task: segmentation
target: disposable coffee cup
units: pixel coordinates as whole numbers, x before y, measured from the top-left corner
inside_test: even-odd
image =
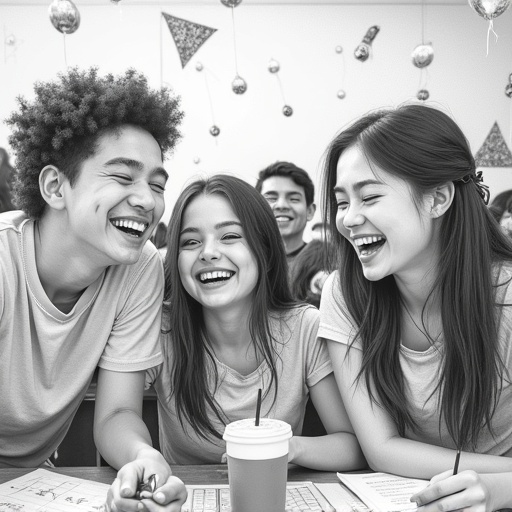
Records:
[[[288,423],[275,419],[261,418],[257,427],[255,423],[255,418],[236,421],[227,425],[223,437],[226,442],[226,452],[227,456],[231,506],[231,512],[285,512],[288,455],[289,449],[289,440],[292,435],[291,427]]]

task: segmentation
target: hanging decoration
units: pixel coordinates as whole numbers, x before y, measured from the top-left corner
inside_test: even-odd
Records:
[[[217,29],[206,26],[176,17],[163,12],[162,14],[169,28],[171,34],[177,47],[181,62],[183,68],[205,42]]]
[[[354,54],[356,59],[362,62],[366,61],[370,55],[371,50],[371,46],[373,41],[380,30],[380,26],[374,25],[369,28],[364,37],[361,43],[355,48]]]
[[[496,42],[498,38],[498,34],[494,31],[493,22],[494,19],[504,13],[510,6],[512,0],[468,0],[469,4],[477,14],[489,21],[489,24],[487,34],[487,55],[489,50],[489,38],[491,30],[495,37]]]
[[[345,98],[346,97],[346,93],[344,89],[345,67],[345,60],[342,46],[339,45],[335,47],[335,49],[336,53],[341,55],[342,57],[342,88],[337,91],[337,98],[341,100]]]
[[[5,26],[4,28],[4,64],[11,58],[15,57],[18,47],[19,42],[13,33],[7,34]]]
[[[510,74],[509,77],[509,82],[506,86],[505,89],[505,93],[507,97],[512,98],[512,74]]]
[[[417,94],[417,99],[421,101],[425,101],[428,100],[429,96],[429,94],[428,90],[424,89],[420,89]]]
[[[238,69],[238,61],[236,41],[235,19],[234,12],[234,8],[240,4],[242,0],[221,0],[221,3],[227,7],[231,8],[232,19],[233,39],[234,52],[235,70],[235,77],[232,83],[232,89],[234,93],[240,95],[245,93],[247,89],[247,84],[245,80],[240,76]]]
[[[432,63],[434,56],[434,51],[431,43],[424,43],[425,39],[424,35],[425,31],[425,14],[424,16],[425,5],[424,0],[422,0],[421,7],[421,43],[415,47],[411,55],[413,65],[420,69],[420,76],[418,90],[416,98],[421,101],[427,101],[430,95],[427,88],[428,74],[428,69],[425,69]]]
[[[53,0],[48,9],[50,20],[54,27],[60,32],[66,35],[73,33],[79,28],[80,22],[80,14],[74,3],[70,0]]]
[[[215,121],[215,117],[214,112],[212,99],[209,85],[208,80],[207,74],[209,71],[204,66],[201,62],[196,62],[195,68],[197,72],[199,72],[203,74],[209,103],[212,123],[212,125],[209,131],[213,137],[217,137],[220,133],[220,129],[217,125]]]
[[[483,144],[475,156],[476,167],[512,167],[512,154],[503,137],[497,122],[495,122]]]
[[[434,51],[431,43],[426,44],[420,44],[413,50],[412,55],[412,61],[415,66],[421,69],[428,66],[432,61],[434,57]]]
[[[284,105],[282,109],[282,112],[284,116],[288,117],[292,116],[293,112],[293,108],[287,104],[285,97],[283,87],[279,75],[280,66],[279,62],[272,58],[271,58],[267,66],[268,70],[271,74],[275,75],[278,83],[282,99]]]

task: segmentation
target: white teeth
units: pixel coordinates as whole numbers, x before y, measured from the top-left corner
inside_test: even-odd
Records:
[[[201,273],[198,278],[202,281],[221,278],[230,278],[234,273],[235,272],[225,271],[212,271],[214,272],[209,272]]]
[[[117,219],[112,221],[112,224],[117,227],[122,227],[127,228],[138,231],[142,233],[145,229],[147,225],[147,224],[131,220],[123,219],[121,220]]]
[[[368,236],[370,237],[366,237],[355,239],[354,241],[355,245],[359,247],[363,245],[364,245],[377,242],[384,239],[384,237],[380,236]]]

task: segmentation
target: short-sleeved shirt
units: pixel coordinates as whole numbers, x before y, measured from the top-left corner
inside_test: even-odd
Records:
[[[262,417],[277,418],[290,424],[295,435],[300,436],[309,389],[332,372],[332,367],[325,345],[317,340],[319,313],[315,307],[301,306],[271,317],[271,329],[276,341],[277,353],[278,393],[273,407],[274,387],[269,390],[270,372],[265,361],[255,371],[244,376],[216,359],[215,363],[219,376],[219,383],[213,396],[229,422],[255,416],[258,390],[263,388],[263,395],[269,391],[262,402],[261,411]],[[217,439],[205,440],[199,437],[186,421],[182,427],[177,417],[175,399],[167,400],[172,388],[170,365],[173,356],[172,341],[168,335],[162,335],[164,364],[147,372],[147,382],[154,382],[158,397],[160,444],[163,455],[170,464],[199,464],[220,463],[225,450],[225,441]],[[209,366],[206,376],[211,393],[215,388],[214,370]],[[210,419],[218,432],[223,433],[225,427],[212,413]],[[164,309],[162,327],[165,332],[169,320]]]
[[[424,351],[416,351],[401,345],[399,359],[404,378],[405,398],[408,410],[421,430],[417,432],[406,431],[406,438],[434,445],[455,449],[455,444],[449,435],[443,419],[440,424],[439,389],[436,389],[444,355],[444,343],[442,339]],[[483,428],[475,452],[496,455],[512,456],[512,423],[511,419],[512,403],[512,307],[503,307],[498,335],[499,351],[505,366],[503,385],[496,410],[492,419],[493,437],[487,428]],[[322,338],[353,346],[357,350],[362,350],[360,340],[353,341],[357,331],[356,323],[349,315],[340,291],[339,274],[336,272],[330,275],[323,288],[320,310],[321,319],[318,335]],[[510,268],[505,267],[500,275],[499,282],[508,284],[498,287],[496,301],[501,304],[512,304],[512,287],[510,283],[512,272]]]
[[[20,466],[27,467],[39,465],[53,453],[63,439],[82,400],[97,366],[113,371],[126,372],[145,370],[162,362],[159,339],[163,288],[163,268],[161,259],[153,245],[147,243],[138,262],[133,265],[120,265],[108,267],[95,282],[84,291],[72,310],[66,314],[57,309],[47,296],[39,279],[36,266],[34,243],[34,222],[27,219],[22,212],[9,212],[0,215],[0,466]]]

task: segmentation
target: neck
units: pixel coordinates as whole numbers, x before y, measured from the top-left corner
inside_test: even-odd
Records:
[[[203,315],[206,331],[211,342],[215,349],[229,346],[245,348],[252,343],[250,335],[249,324],[250,313],[247,308],[231,308],[228,310],[221,310],[203,309]]]
[[[305,243],[302,237],[302,233],[298,234],[300,235],[295,235],[292,237],[283,238],[283,241],[285,246],[285,250],[287,255],[291,253],[292,253],[300,248],[305,245]]]

